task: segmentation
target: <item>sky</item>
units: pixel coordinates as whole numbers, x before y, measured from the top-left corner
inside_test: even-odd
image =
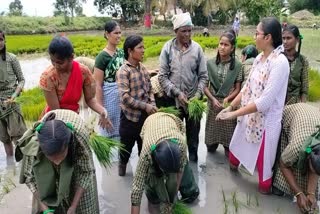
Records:
[[[56,0],[20,0],[23,6],[23,13],[28,15],[29,16],[41,16],[45,17],[48,16],[52,16],[54,8],[53,4]],[[101,16],[103,15],[99,13],[97,8],[93,5],[94,0],[87,0],[87,4],[83,4],[83,13],[87,16]],[[9,4],[15,0],[0,0],[1,1],[0,6],[0,12],[4,11],[7,13],[9,10]]]

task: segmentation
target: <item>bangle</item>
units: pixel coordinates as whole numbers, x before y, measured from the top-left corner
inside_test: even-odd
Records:
[[[302,194],[303,194],[302,190],[301,192],[299,192],[293,196],[297,197]]]
[[[44,211],[43,210],[43,214],[54,213],[54,209],[48,209]]]
[[[307,195],[311,195],[315,196],[315,193],[311,192],[307,192]]]

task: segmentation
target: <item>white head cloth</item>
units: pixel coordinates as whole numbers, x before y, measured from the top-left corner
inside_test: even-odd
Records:
[[[191,13],[188,12],[179,14],[173,16],[172,21],[174,29],[175,30],[181,27],[188,26],[193,26],[190,14]]]

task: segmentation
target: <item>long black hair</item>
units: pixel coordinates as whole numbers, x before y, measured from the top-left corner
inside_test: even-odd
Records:
[[[299,42],[297,56],[301,55],[300,54],[300,53],[302,42],[302,37],[300,33],[299,29],[296,25],[290,24],[288,25],[283,28],[283,32],[287,31],[293,34],[293,36],[297,39],[299,39]]]
[[[270,34],[272,34],[271,35],[273,42],[272,46],[275,48],[276,48],[281,45],[282,45],[282,32],[281,25],[277,19],[273,17],[266,17],[261,20],[262,28],[263,31],[265,35]]]
[[[229,29],[231,30],[224,31],[220,37],[220,40],[223,37],[229,38],[228,39],[230,43],[233,47],[233,50],[230,55],[231,59],[230,68],[230,70],[233,70],[235,66],[235,57],[236,41],[236,35],[234,31],[235,30]],[[218,50],[217,52],[216,61],[216,65],[217,65],[221,62],[221,58]]]
[[[124,54],[125,59],[128,60],[129,54],[129,49],[133,50],[137,45],[143,41],[143,38],[141,36],[137,35],[131,35],[126,38],[123,46]]]
[[[3,61],[6,61],[6,44],[4,44],[4,46],[2,50],[0,51],[1,57]],[[0,31],[0,35],[1,33],[5,41],[5,34],[1,29]]]

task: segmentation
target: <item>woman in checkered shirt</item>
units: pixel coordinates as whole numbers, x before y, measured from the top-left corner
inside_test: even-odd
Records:
[[[318,189],[317,185],[320,173],[320,131],[319,127],[320,123],[320,114],[319,109],[310,105],[303,103],[299,103],[286,106],[283,114],[282,125],[282,129],[279,147],[279,153],[277,158],[273,183],[273,193],[277,195],[286,195],[296,196],[298,205],[303,213],[317,208]],[[318,133],[318,137],[313,138],[312,144],[309,137],[314,133]]]

